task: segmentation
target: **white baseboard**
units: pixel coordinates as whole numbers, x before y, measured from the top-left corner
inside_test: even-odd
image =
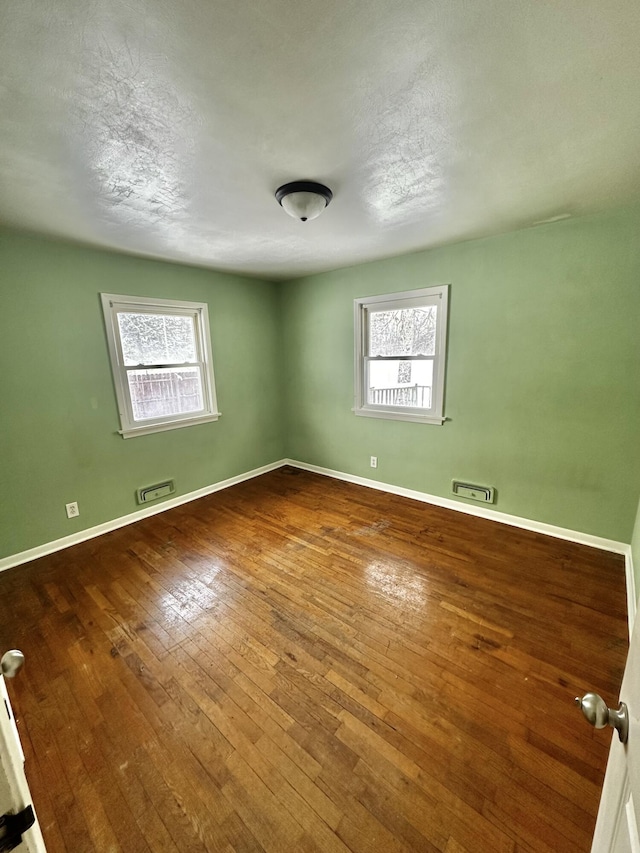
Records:
[[[74,545],[127,525],[213,493],[279,468],[286,464],[286,460],[277,461],[191,492],[165,501],[159,504],[141,509],[129,514],[74,533],[70,535],[13,555],[0,559],[0,572]]]
[[[381,482],[293,460],[288,458],[282,463],[301,469],[420,501],[535,532],[620,554],[627,555],[630,549],[628,544],[569,529],[559,527],[541,522],[503,513],[487,507],[464,504],[458,501]]]
[[[467,505],[455,500],[401,487],[290,459],[283,459],[191,492],[112,520],[22,552],[0,559],[0,572],[71,546],[229,487],[286,465],[359,485],[490,520],[557,538],[624,555],[629,629],[631,634],[636,612],[636,594],[631,549],[629,544],[508,514],[487,507]]]
[[[285,459],[283,464],[319,474],[380,491],[438,506],[506,524],[561,539],[619,554],[624,555],[625,581],[627,596],[627,617],[629,624],[629,637],[631,637],[636,613],[636,587],[630,546],[625,542],[618,542],[614,539],[607,539],[587,533],[529,519],[481,506],[474,506],[423,492],[419,492],[364,477],[359,477],[329,468],[322,468],[318,465],[312,465],[292,459]]]
[[[468,505],[461,502],[401,487],[286,458],[283,463],[305,470],[382,491],[398,495],[445,508],[561,539],[620,554],[625,557],[625,572],[628,624],[630,638],[633,628],[636,610],[636,593],[631,548],[629,544],[504,513],[487,507]]]

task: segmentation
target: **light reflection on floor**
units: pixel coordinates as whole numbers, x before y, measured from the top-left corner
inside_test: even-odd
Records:
[[[368,585],[376,592],[383,595],[388,600],[396,599],[400,603],[417,608],[422,608],[426,606],[428,593],[426,579],[420,575],[410,565],[400,565],[388,562],[374,561],[364,567],[365,578]]]

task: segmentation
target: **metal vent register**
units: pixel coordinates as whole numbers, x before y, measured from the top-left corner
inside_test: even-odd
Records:
[[[173,480],[169,480],[143,488],[137,489],[137,498],[139,504],[150,502],[169,495],[175,492],[175,485]]]
[[[457,496],[482,502],[490,503],[494,503],[495,495],[495,489],[491,487],[476,485],[466,482],[453,480],[452,483],[452,492]]]

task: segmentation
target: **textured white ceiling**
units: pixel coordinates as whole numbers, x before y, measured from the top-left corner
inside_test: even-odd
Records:
[[[629,202],[640,196],[640,8],[637,0],[183,0],[9,0],[3,4],[0,28],[0,223],[123,251],[276,278],[323,270],[475,236],[511,230],[564,214],[578,215]],[[332,188],[335,200],[319,219],[304,224],[287,217],[272,195],[279,185],[294,179],[318,179]]]

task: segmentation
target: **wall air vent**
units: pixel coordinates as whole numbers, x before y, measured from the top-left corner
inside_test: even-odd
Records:
[[[142,488],[137,490],[137,499],[139,504],[143,504],[149,502],[168,496],[175,492],[174,480],[168,480],[157,484]]]
[[[491,487],[476,485],[466,482],[453,480],[452,483],[452,491],[454,495],[460,497],[487,503],[494,503],[495,497],[495,489]]]

